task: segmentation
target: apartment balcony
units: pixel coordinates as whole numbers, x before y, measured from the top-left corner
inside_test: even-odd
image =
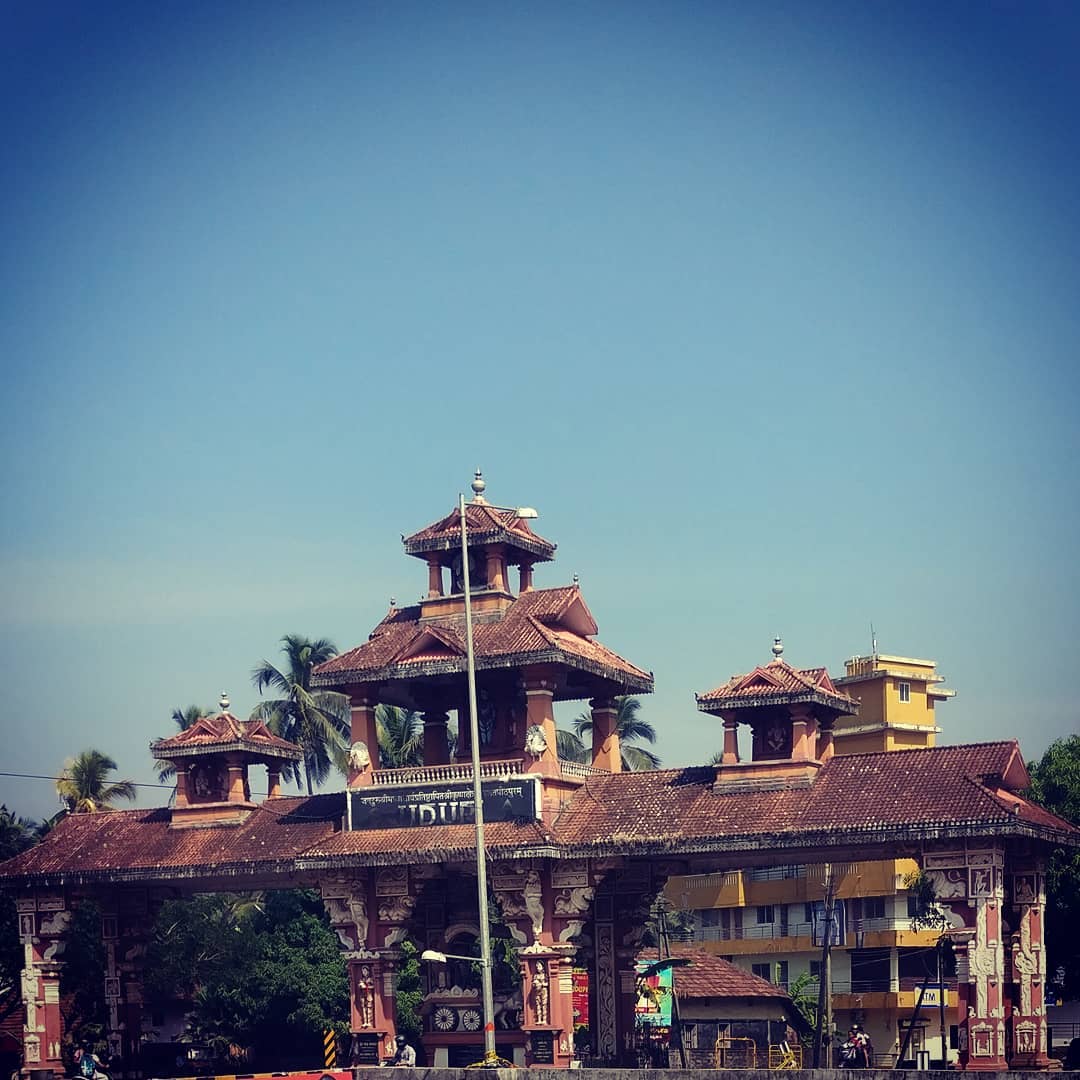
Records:
[[[909,1013],[914,1010],[924,979],[875,979],[833,980],[833,1009],[897,1010]],[[946,978],[946,1009],[956,1008],[957,980]],[[936,993],[923,999],[923,1011],[938,1009]],[[928,982],[930,989],[936,991],[936,986]]]

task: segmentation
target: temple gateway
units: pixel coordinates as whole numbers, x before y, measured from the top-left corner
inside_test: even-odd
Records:
[[[616,724],[616,696],[651,692],[653,675],[600,644],[597,625],[578,585],[538,589],[532,575],[556,550],[519,511],[490,505],[478,473],[465,511],[478,708],[479,754],[494,935],[509,938],[518,968],[496,979],[495,1040],[500,1055],[520,1065],[568,1067],[575,1057],[571,970],[588,969],[591,1054],[605,1063],[633,1062],[635,960],[648,910],[670,876],[789,864],[910,856],[920,861],[947,913],[958,962],[960,1063],[966,1069],[1038,1068],[1046,1065],[1044,908],[1046,858],[1056,845],[1080,843],[1079,831],[1023,798],[1029,779],[1016,742],[834,756],[833,722],[858,708],[822,668],[796,669],[775,649],[771,661],[698,696],[703,747],[724,746],[719,765],[624,773]],[[199,892],[306,887],[319,889],[348,966],[355,1062],[374,1065],[393,1050],[396,976],[403,940],[451,955],[472,955],[478,935],[477,862],[467,701],[464,571],[458,510],[404,539],[405,553],[427,563],[427,596],[415,606],[392,607],[364,642],[317,668],[314,682],[350,697],[352,745],[347,790],[301,798],[280,793],[281,768],[300,752],[258,722],[238,720],[227,708],[151,748],[156,758],[176,765],[177,794],[171,807],[69,816],[39,845],[0,866],[0,887],[16,892],[22,946],[25,1068],[62,1072],[59,982],[66,930],[80,897],[93,897],[101,907],[111,1048],[124,1058],[126,1076],[138,1077],[142,1017],[141,966],[156,907],[167,899]],[[427,964],[423,1049],[433,1065],[467,1065],[481,1057],[483,1009],[469,963]],[[380,767],[375,711],[380,702],[421,712],[424,766],[393,770]],[[553,707],[556,701],[587,701],[593,719],[589,764],[559,760]],[[267,769],[269,796],[253,802],[248,777],[252,765]],[[451,713],[457,717],[457,740],[447,738]]]

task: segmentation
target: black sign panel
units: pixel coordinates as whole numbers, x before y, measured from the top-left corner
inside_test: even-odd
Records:
[[[380,1037],[376,1035],[353,1034],[352,1039],[352,1050],[351,1057],[353,1065],[371,1065],[378,1066],[380,1062]]]
[[[475,823],[473,786],[470,780],[433,785],[374,788],[351,791],[351,828],[355,830],[432,826]],[[484,821],[534,821],[539,817],[538,788],[536,779],[519,778],[482,780],[482,801]]]
[[[530,1037],[532,1052],[532,1059],[534,1064],[554,1064],[554,1036],[552,1032],[533,1031]]]

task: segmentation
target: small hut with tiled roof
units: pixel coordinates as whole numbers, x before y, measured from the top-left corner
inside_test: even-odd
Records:
[[[273,734],[261,720],[242,721],[228,712],[229,700],[223,694],[218,715],[201,717],[188,728],[168,738],[160,739],[151,744],[151,753],[159,761],[171,763],[175,769],[177,785],[172,812],[172,828],[242,821],[256,806],[251,800],[248,770],[250,765],[263,765],[267,768],[269,797],[280,795],[280,777],[283,763],[296,763],[302,758],[302,751],[298,746]]]
[[[781,638],[774,639],[773,661],[746,674],[732,676],[725,684],[695,696],[699,710],[724,719],[724,746],[717,784],[736,782],[758,786],[780,786],[811,781],[818,769],[833,756],[832,730],[837,716],[854,714],[858,707],[855,701],[837,689],[825,668],[796,669],[784,660]],[[749,763],[741,760],[738,744],[738,724],[748,724],[752,734],[752,754]]]

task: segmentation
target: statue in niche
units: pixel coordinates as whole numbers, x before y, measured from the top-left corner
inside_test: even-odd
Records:
[[[548,1026],[550,1021],[549,996],[549,982],[544,962],[536,960],[532,982],[535,1023],[540,1026]]]
[[[478,697],[478,727],[481,746],[490,746],[493,740],[496,726],[497,708],[486,689],[480,689]]]
[[[357,980],[357,1009],[359,1014],[361,1028],[374,1028],[374,980],[370,965],[362,965]]]
[[[219,799],[221,794],[221,780],[219,771],[214,766],[206,764],[196,764],[191,767],[192,790],[196,798],[206,800]]]

